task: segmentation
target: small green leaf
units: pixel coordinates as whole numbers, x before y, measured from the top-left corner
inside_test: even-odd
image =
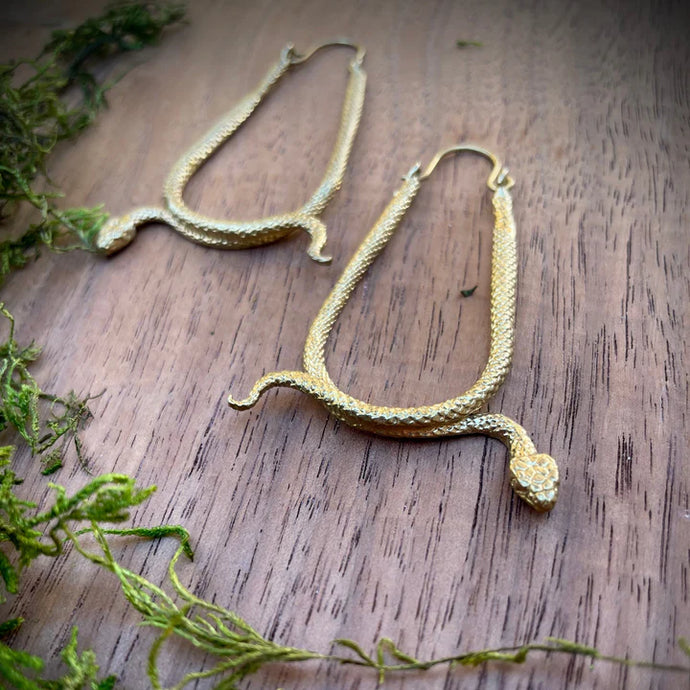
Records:
[[[111,675],[97,682],[94,687],[94,690],[113,690],[114,687],[117,680],[117,676]]]
[[[53,451],[46,456],[43,460],[45,466],[41,471],[42,476],[50,476],[63,467],[63,463],[59,451]]]
[[[559,638],[551,637],[546,637],[547,642],[551,643],[560,651],[581,654],[591,656],[595,658],[599,657],[600,653],[597,649],[571,641]]]
[[[377,665],[371,657],[365,653],[361,647],[354,641],[349,639],[340,638],[334,640],[333,643],[339,645],[346,647],[353,651],[362,659],[369,665],[373,667],[377,667]]]
[[[419,664],[420,662],[415,658],[399,649],[393,641],[389,638],[380,638],[379,646],[383,648],[396,659],[405,663],[414,664]]]
[[[143,538],[152,539],[171,537],[175,537],[179,539],[184,553],[192,562],[194,559],[194,553],[191,546],[189,533],[186,529],[179,525],[159,525],[161,526],[118,529],[103,529],[101,533],[122,536],[138,536]]]
[[[0,638],[5,637],[13,633],[19,629],[23,623],[24,619],[20,617],[16,617],[0,623]]]
[[[6,591],[11,594],[16,594],[18,590],[18,573],[3,550],[0,550],[0,576],[4,583]],[[0,602],[4,601],[5,598],[0,591]],[[0,541],[3,540],[0,536]]]

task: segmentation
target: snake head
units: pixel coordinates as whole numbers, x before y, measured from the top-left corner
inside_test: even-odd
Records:
[[[133,240],[136,233],[136,222],[132,217],[130,213],[123,216],[109,218],[99,231],[95,241],[97,249],[109,255],[114,253],[120,250],[126,246]]]
[[[534,453],[529,455],[514,457],[510,462],[511,485],[516,494],[538,512],[545,512],[551,510],[554,506],[557,498],[559,482],[559,474],[557,464],[550,455]]]

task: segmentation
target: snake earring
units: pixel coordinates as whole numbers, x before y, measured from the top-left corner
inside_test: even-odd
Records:
[[[310,328],[303,353],[305,371],[287,371],[271,373],[261,378],[245,400],[228,399],[230,406],[239,410],[253,406],[264,391],[281,386],[297,389],[319,400],[339,419],[354,427],[383,436],[411,438],[441,437],[470,434],[484,434],[501,440],[509,449],[511,485],[517,495],[539,512],[548,511],[555,505],[559,481],[558,467],[551,456],[539,453],[523,428],[508,417],[498,414],[479,412],[503,383],[511,365],[514,339],[517,270],[515,226],[509,189],[515,184],[505,167],[488,151],[472,145],[460,145],[439,152],[423,173],[417,163],[403,179],[403,184],[355,253],[321,308]],[[490,320],[490,350],[487,362],[477,381],[463,394],[443,402],[417,407],[398,408],[374,405],[356,399],[339,389],[332,381],[326,369],[325,348],[330,332],[357,284],[390,239],[421,186],[445,155],[469,150],[487,157],[494,166],[487,184],[492,191],[495,222],[493,233]]]
[[[247,95],[182,156],[173,167],[165,183],[163,194],[166,208],[148,207],[138,208],[123,216],[109,219],[96,237],[96,247],[107,255],[116,252],[132,241],[139,226],[152,222],[162,222],[169,225],[184,236],[198,243],[216,248],[235,249],[253,247],[273,242],[299,228],[310,234],[309,256],[317,262],[327,262],[331,259],[321,253],[326,241],[326,227],[317,216],[322,212],[341,184],[361,115],[367,76],[362,67],[365,52],[361,47],[344,40],[336,40],[313,48],[304,55],[296,53],[292,44],[288,44],[282,51],[278,62],[271,67],[256,89]],[[217,149],[246,121],[266,95],[289,69],[306,61],[321,48],[334,45],[344,46],[354,49],[356,53],[349,66],[350,75],[341,116],[341,123],[334,148],[323,179],[308,201],[296,211],[246,222],[216,220],[191,210],[183,201],[183,192],[190,178]]]

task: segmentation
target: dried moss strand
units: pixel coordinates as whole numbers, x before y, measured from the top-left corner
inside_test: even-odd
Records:
[[[419,660],[399,649],[391,639],[381,638],[373,655],[368,654],[355,640],[338,639],[332,644],[347,648],[354,656],[333,653],[324,654],[310,650],[284,646],[264,638],[235,613],[197,597],[181,584],[175,566],[184,551],[184,545],[180,546],[171,560],[169,568],[169,580],[181,604],[176,604],[170,596],[144,578],[122,567],[115,561],[103,531],[94,524],[92,528],[101,554],[86,554],[79,544],[78,549],[93,561],[105,567],[117,576],[127,600],[145,617],[143,623],[162,630],[149,653],[148,674],[154,688],[162,688],[157,660],[165,643],[173,635],[185,639],[201,650],[218,659],[217,663],[208,669],[187,673],[173,686],[173,690],[180,690],[189,684],[202,679],[217,678],[216,689],[236,687],[236,682],[269,664],[323,660],[345,665],[352,665],[377,671],[380,682],[384,681],[387,673],[422,671],[441,665],[459,665],[472,667],[492,661],[524,663],[530,655],[538,652],[566,654],[589,657],[596,660],[673,672],[690,673],[690,667],[626,659],[602,654],[594,648],[565,640],[549,638],[544,642],[475,651],[424,661]]]
[[[677,664],[660,664],[655,662],[641,661],[620,657],[601,654],[598,650],[566,640],[548,637],[546,643],[530,643],[524,645],[481,650],[425,661],[413,661],[397,664],[388,664],[380,661],[374,662],[371,658],[367,661],[358,654],[357,658],[329,655],[328,659],[344,665],[353,665],[372,668],[377,670],[381,679],[385,673],[394,672],[424,671],[440,665],[458,665],[474,667],[492,661],[498,661],[523,664],[531,653],[538,652],[568,654],[576,656],[585,656],[597,660],[633,667],[647,668],[662,671],[690,674],[690,667]],[[336,640],[337,645],[351,640]]]

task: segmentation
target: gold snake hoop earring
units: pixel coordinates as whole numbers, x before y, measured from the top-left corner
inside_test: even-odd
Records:
[[[96,237],[96,248],[107,254],[117,252],[132,241],[139,226],[152,222],[164,222],[189,239],[207,246],[228,249],[248,248],[273,242],[301,227],[312,237],[307,254],[317,262],[329,262],[331,258],[321,254],[327,238],[325,225],[317,216],[323,211],[341,184],[361,115],[367,76],[362,67],[365,52],[363,48],[348,41],[339,39],[314,47],[303,55],[296,53],[292,44],[288,44],[282,51],[278,62],[271,68],[255,90],[247,95],[182,156],[173,167],[166,181],[163,193],[166,208],[146,207],[138,208],[123,216],[109,219]],[[356,53],[349,66],[350,76],[346,91],[339,130],[334,148],[324,176],[317,189],[305,204],[296,211],[246,222],[216,220],[198,213],[187,207],[183,199],[183,192],[190,178],[217,149],[246,121],[269,91],[290,68],[306,61],[320,49],[333,45],[351,47]]]
[[[228,399],[230,406],[239,410],[253,406],[264,391],[281,386],[300,390],[319,400],[339,419],[354,427],[383,436],[410,438],[440,437],[470,434],[484,434],[501,440],[509,449],[511,485],[517,495],[539,512],[549,511],[554,505],[558,494],[559,477],[557,465],[551,456],[539,453],[523,428],[505,415],[479,412],[503,383],[511,365],[514,339],[517,269],[515,227],[509,190],[515,182],[493,154],[477,146],[462,144],[438,153],[423,173],[418,163],[410,170],[390,203],[357,250],[322,306],[309,331],[303,355],[305,371],[274,372],[262,377],[245,400]],[[359,281],[390,239],[421,186],[444,156],[465,150],[488,157],[494,167],[487,184],[492,191],[495,222],[493,233],[490,320],[490,350],[487,362],[477,381],[460,396],[436,404],[403,408],[378,406],[353,398],[335,385],[326,370],[325,345],[335,322]]]

